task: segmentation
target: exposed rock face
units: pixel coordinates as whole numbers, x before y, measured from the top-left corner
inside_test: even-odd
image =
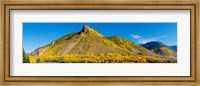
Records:
[[[90,32],[89,29],[90,27],[86,25],[84,25],[82,31],[80,32],[89,33]]]

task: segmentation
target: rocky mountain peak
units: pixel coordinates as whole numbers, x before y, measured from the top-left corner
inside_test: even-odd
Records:
[[[82,30],[80,31],[86,33],[90,33],[90,28],[92,28],[87,25],[84,25]]]

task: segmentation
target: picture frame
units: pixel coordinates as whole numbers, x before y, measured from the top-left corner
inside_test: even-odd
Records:
[[[63,1],[54,1],[46,2],[45,0],[39,1],[32,0],[28,1],[22,0],[15,0],[11,1],[3,0],[5,1],[0,1],[1,5],[1,42],[1,55],[0,59],[1,63],[1,84],[10,86],[31,84],[40,85],[64,85],[68,84],[70,85],[75,84],[73,85],[89,84],[86,82],[91,82],[91,84],[96,85],[102,84],[115,85],[121,84],[122,85],[164,85],[196,85],[196,86],[200,85],[199,74],[199,48],[199,1],[195,0],[191,1],[158,1],[154,0],[148,1],[137,1],[125,0],[121,1],[121,0],[116,1],[112,0],[104,1],[98,1],[100,0],[94,1],[86,0],[85,2],[79,1],[69,1],[71,0]],[[141,76],[143,77],[137,76],[131,77],[117,76],[113,77],[107,76],[79,76],[73,77],[71,76],[67,77],[61,76],[63,77],[55,76],[22,76],[24,77],[18,76],[10,76],[10,21],[10,10],[36,10],[41,10],[190,10],[191,38],[191,62],[190,66],[191,68],[191,76],[187,77],[188,76],[180,76],[182,77],[174,76],[167,76],[163,77],[155,76]]]

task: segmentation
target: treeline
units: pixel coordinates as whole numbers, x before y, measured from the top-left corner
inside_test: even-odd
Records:
[[[50,63],[48,62],[61,63],[134,63],[132,62],[137,63],[146,63],[146,57],[140,56],[133,56],[135,55],[129,56],[123,56],[119,54],[116,54],[110,53],[108,54],[100,54],[99,56],[91,55],[81,55],[73,54],[69,54],[62,56],[47,56],[41,57],[37,59],[37,63],[43,63],[47,62]]]
[[[28,56],[24,57],[24,63],[174,63],[177,61],[173,59],[171,59],[159,58],[146,56],[142,55],[123,55],[115,53],[111,53],[105,54],[101,53],[97,56],[96,57],[93,53],[87,52],[83,55],[71,54],[60,56],[53,55],[53,53],[44,54],[41,56],[37,58],[32,56]]]

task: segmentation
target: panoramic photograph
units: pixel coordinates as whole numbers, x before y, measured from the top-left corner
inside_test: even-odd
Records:
[[[23,59],[22,63],[177,63],[177,23],[23,23]]]

